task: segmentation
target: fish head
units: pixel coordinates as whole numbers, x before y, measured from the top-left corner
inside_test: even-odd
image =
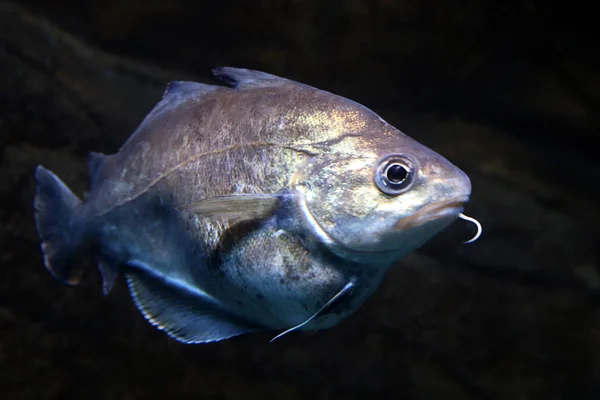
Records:
[[[458,218],[471,193],[470,179],[463,171],[439,154],[404,134],[377,117],[378,123],[361,125],[372,129],[356,134],[351,134],[331,143],[330,147],[308,161],[294,184],[300,195],[300,208],[309,231],[337,255],[356,262],[389,264],[422,245]]]

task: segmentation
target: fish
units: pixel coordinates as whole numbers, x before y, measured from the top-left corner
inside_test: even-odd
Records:
[[[88,153],[89,191],[82,201],[61,179],[40,164],[35,169],[34,215],[45,267],[51,276],[69,286],[76,286],[85,274],[84,258],[94,260],[99,270],[103,295],[109,295],[119,277],[123,277],[137,309],[149,323],[180,343],[209,343],[257,332],[280,332],[273,340],[293,331],[315,332],[334,327],[358,310],[382,283],[389,268],[461,217],[472,192],[470,178],[449,160],[395,128],[370,109],[348,98],[295,81],[256,70],[228,67],[211,69],[219,84],[172,80],[159,100],[115,154]]]

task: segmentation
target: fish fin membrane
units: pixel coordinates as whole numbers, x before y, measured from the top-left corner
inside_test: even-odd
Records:
[[[43,253],[45,266],[51,275],[67,284],[74,285],[80,282],[84,268],[75,266],[76,257],[81,243],[79,232],[73,232],[73,215],[78,206],[82,203],[61,180],[50,171],[39,165],[35,172],[35,178],[37,183],[34,201],[34,214],[38,235],[41,241],[41,248]]]
[[[195,297],[171,287],[158,279],[147,274],[126,272],[125,274],[131,295],[136,306],[146,319],[154,326],[176,340],[187,344],[213,342],[222,340],[257,330],[232,316],[228,315],[216,305],[210,304],[206,300]]]
[[[297,84],[296,82],[270,74],[263,72],[254,70],[221,66],[212,69],[212,73],[218,78],[223,81],[238,89],[262,87],[276,87],[291,83]]]

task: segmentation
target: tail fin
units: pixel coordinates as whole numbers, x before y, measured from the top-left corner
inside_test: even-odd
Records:
[[[37,231],[41,242],[41,247],[44,257],[44,262],[47,269],[54,277],[68,284],[73,285],[77,284],[80,280],[83,272],[83,268],[74,268],[74,261],[81,242],[79,232],[74,232],[73,225],[73,214],[81,202],[61,180],[50,171],[38,164],[35,173],[37,184],[34,205]]]

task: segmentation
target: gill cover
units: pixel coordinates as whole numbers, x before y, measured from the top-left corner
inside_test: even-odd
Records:
[[[457,218],[470,193],[470,182],[465,174],[446,159],[415,141],[407,140],[406,136],[399,135],[396,146],[385,149],[369,149],[342,157],[337,157],[335,153],[313,159],[304,167],[302,173],[294,183],[296,191],[301,194],[305,220],[312,233],[339,255],[357,261],[370,262],[395,260],[423,244]]]
[[[361,254],[366,257],[385,251],[398,249],[397,243],[393,242],[394,238],[388,234],[394,230],[395,215],[411,213],[410,201],[403,205],[378,188],[374,180],[374,173],[377,169],[378,156],[366,153],[364,156],[338,159],[328,157],[309,163],[303,170],[302,178],[295,181],[295,188],[302,198],[300,207],[308,224],[308,229],[324,243],[330,247],[337,253],[343,252],[347,258],[347,253],[353,254],[355,260]]]

